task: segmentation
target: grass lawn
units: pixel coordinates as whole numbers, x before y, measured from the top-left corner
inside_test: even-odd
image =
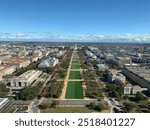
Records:
[[[72,60],[72,63],[79,63],[79,60]]]
[[[41,113],[87,113],[96,112],[93,110],[89,109],[85,107],[60,107],[56,108],[49,108],[42,110],[41,109]]]
[[[74,56],[72,60],[79,60],[79,58],[75,57]]]
[[[73,64],[71,65],[71,69],[79,69],[80,68],[80,64],[76,63],[78,64]]]
[[[81,78],[80,71],[70,71],[69,79],[80,79]]]
[[[69,81],[67,85],[67,89],[65,97],[67,99],[83,99],[83,92],[82,83],[78,81]]]

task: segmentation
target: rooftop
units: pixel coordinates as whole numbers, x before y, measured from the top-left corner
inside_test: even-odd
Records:
[[[128,70],[134,73],[147,80],[150,81],[150,68],[142,67],[135,67],[129,66],[131,67],[126,67]]]
[[[30,77],[39,72],[41,71],[34,70],[30,70],[24,73],[18,77],[16,78],[19,79],[26,79]]]
[[[3,107],[8,100],[8,98],[0,98],[0,109]]]

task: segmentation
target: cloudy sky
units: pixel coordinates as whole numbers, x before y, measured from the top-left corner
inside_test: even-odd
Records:
[[[102,41],[115,42],[150,42],[150,0],[0,0],[0,40],[37,40],[60,41],[91,41],[98,42]]]

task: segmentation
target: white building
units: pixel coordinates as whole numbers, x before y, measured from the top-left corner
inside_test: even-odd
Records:
[[[15,78],[10,81],[10,89],[22,89],[22,88],[27,86],[31,84],[32,83],[37,80],[42,73],[42,71],[34,70],[30,70],[24,73],[18,77]]]
[[[16,71],[16,67],[15,66],[7,65],[2,65],[4,66],[0,66],[0,81],[1,81],[3,76],[9,75]]]
[[[115,80],[119,80],[123,82],[124,84],[126,82],[126,78],[123,74],[119,73],[121,72],[113,69],[112,69],[108,75],[108,81],[110,82],[114,82]]]
[[[41,62],[38,66],[38,68],[44,68],[57,66],[55,65],[58,64],[58,59],[53,57],[50,58],[45,60]]]
[[[124,94],[126,95],[130,95],[132,91],[132,87],[128,86],[126,87],[124,87]]]
[[[62,50],[57,53],[57,57],[59,57],[65,54],[67,52],[64,50]]]
[[[100,71],[104,71],[109,69],[107,65],[103,64],[98,64],[96,65],[97,67]]]
[[[86,50],[86,54],[90,57],[94,59],[97,59],[97,56],[93,53],[90,51]]]
[[[114,59],[114,55],[110,54],[106,54],[105,57],[106,60],[113,60]]]
[[[148,89],[145,88],[142,88],[138,85],[133,85],[135,86],[129,85],[131,86],[128,85],[124,87],[124,94],[130,95],[131,94],[135,95],[137,92],[140,92]]]

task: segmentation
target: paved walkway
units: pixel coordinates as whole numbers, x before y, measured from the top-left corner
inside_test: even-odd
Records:
[[[42,73],[42,75],[31,85],[34,86],[39,82],[42,77],[43,77],[44,73]]]
[[[64,87],[62,91],[62,93],[59,99],[65,99],[66,92],[67,88],[67,85],[70,73],[71,65],[73,57],[73,55],[72,53],[71,59],[69,65],[69,67],[67,71],[67,75],[64,81]]]
[[[68,79],[68,81],[79,81],[77,82],[81,81],[84,81],[84,79]]]

